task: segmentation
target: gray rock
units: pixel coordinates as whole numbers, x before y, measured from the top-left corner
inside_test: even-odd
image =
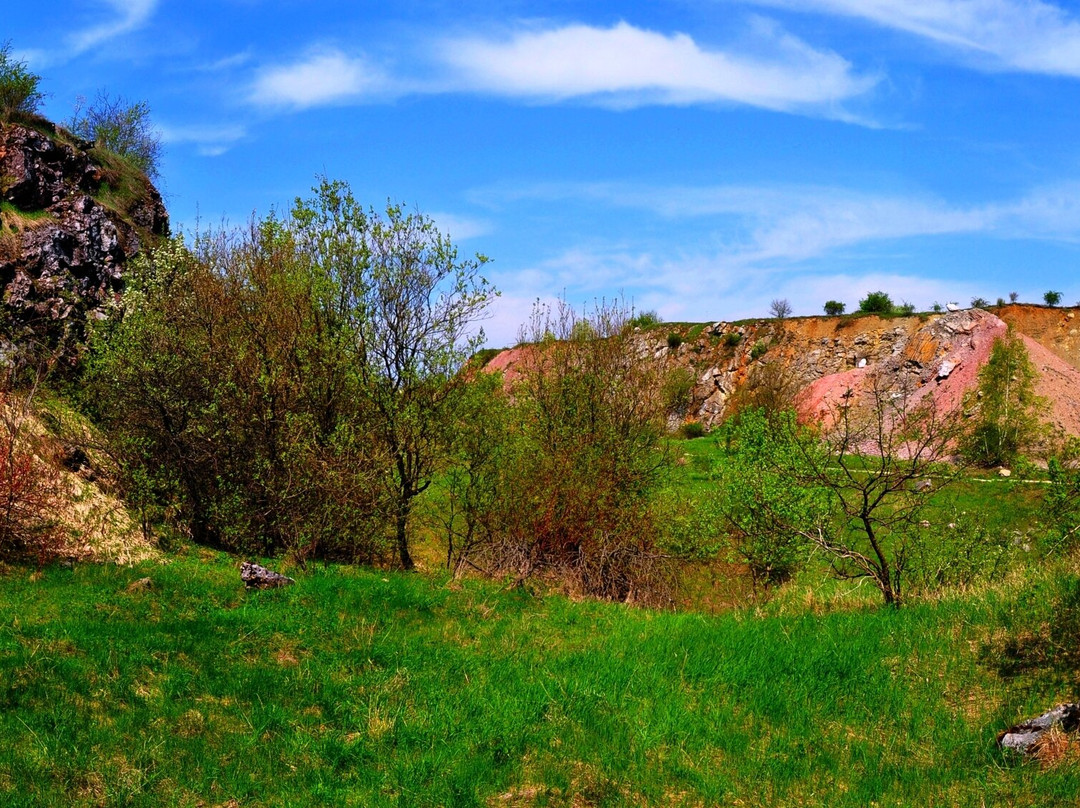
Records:
[[[251,562],[242,562],[240,575],[247,588],[256,588],[260,589],[280,587],[295,583],[294,579],[283,575]]]
[[[1080,725],[1080,703],[1064,703],[1039,716],[1012,727],[999,734],[997,741],[1000,748],[1030,754],[1033,750],[1033,745],[1044,735],[1056,725],[1066,732],[1075,732]]]

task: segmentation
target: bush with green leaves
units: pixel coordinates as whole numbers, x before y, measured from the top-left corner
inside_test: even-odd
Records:
[[[141,506],[182,523],[196,540],[238,550],[373,559],[393,548],[402,567],[410,568],[411,516],[415,500],[427,489],[440,465],[452,413],[466,377],[459,370],[484,337],[467,333],[487,304],[491,289],[478,272],[486,258],[463,259],[427,218],[389,205],[385,215],[361,208],[344,184],[323,181],[312,200],[298,200],[290,216],[256,221],[246,233],[198,237],[192,248],[174,240],[134,265],[122,303],[123,319],[102,323],[94,337],[85,401],[114,442],[113,453],[123,460],[130,493]]]
[[[737,331],[728,331],[724,337],[724,344],[728,347],[736,347],[742,342],[742,334]]]
[[[1035,393],[1036,370],[1028,355],[1021,337],[1010,330],[1004,337],[995,340],[988,360],[980,370],[977,392],[971,403],[976,409],[971,431],[964,439],[963,448],[966,455],[971,461],[986,467],[1013,464],[1020,453],[1030,451],[1044,434],[1037,415],[1045,401]]]
[[[675,332],[672,332],[667,335],[667,344],[670,349],[674,350],[680,347],[683,343],[683,339],[681,335]]]
[[[153,126],[149,105],[144,101],[130,103],[120,96],[114,97],[104,91],[99,91],[94,101],[88,105],[82,97],[78,100],[75,110],[67,125],[71,132],[127,160],[152,179],[158,178],[162,146],[161,136]]]
[[[890,296],[883,291],[877,291],[873,292],[869,292],[866,297],[859,302],[859,311],[865,313],[873,313],[886,315],[894,313],[894,305]]]
[[[1043,298],[1046,305],[1050,307],[1055,307],[1059,305],[1063,295],[1057,291],[1051,290],[1046,292],[1045,291]]]
[[[460,555],[449,562],[456,569],[466,565],[494,575],[507,573],[521,583],[533,576],[552,576],[576,591],[601,598],[668,604],[676,574],[673,557],[662,549],[666,528],[655,507],[669,457],[660,448],[666,425],[662,378],[653,362],[638,355],[624,308],[604,303],[587,315],[578,315],[562,301],[553,308],[537,306],[522,338],[532,345],[515,368],[516,378],[508,395],[500,385],[490,385],[485,395],[496,400],[477,409],[500,413],[499,418],[464,418],[463,428],[471,424],[476,434],[462,438],[449,509],[462,515],[453,538]],[[590,328],[578,327],[583,318]]]
[[[44,98],[39,89],[41,78],[30,71],[24,61],[15,58],[10,41],[0,44],[0,120],[11,120],[14,116],[35,114]]]
[[[915,305],[909,302],[905,301],[895,308],[896,313],[905,316],[909,316],[915,313]]]
[[[843,302],[833,300],[829,300],[824,305],[824,310],[827,316],[838,316],[844,313],[846,306]]]
[[[768,341],[764,339],[760,339],[751,347],[751,359],[755,360],[759,359],[767,353],[769,349],[769,345]]]
[[[647,330],[662,324],[663,320],[655,310],[647,310],[637,314],[631,318],[629,325],[633,328],[639,328],[643,330]]]

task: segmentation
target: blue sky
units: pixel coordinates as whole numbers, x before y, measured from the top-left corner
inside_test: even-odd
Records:
[[[765,315],[773,298],[787,298],[797,314],[819,314],[824,300],[839,299],[853,309],[865,292],[880,289],[918,306],[1019,293],[1022,300],[1039,300],[1047,289],[1059,290],[1070,305],[1080,294],[1080,6],[1034,0],[654,0],[636,3],[401,0],[386,2],[55,0],[44,7],[20,2],[2,12],[0,34],[43,80],[49,117],[67,119],[78,96],[92,97],[101,89],[149,104],[165,141],[161,184],[176,230],[226,221],[236,225],[309,193],[319,174],[348,181],[358,197],[377,207],[390,198],[433,216],[464,251],[490,255],[489,276],[502,292],[485,327],[491,344],[511,344],[534,299],[563,295],[575,305],[623,294],[640,310],[655,309],[667,320],[717,320]]]

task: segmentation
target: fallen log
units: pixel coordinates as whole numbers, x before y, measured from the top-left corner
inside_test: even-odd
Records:
[[[1064,703],[1041,715],[1011,727],[998,735],[997,739],[999,747],[1031,755],[1036,749],[1036,743],[1054,727],[1058,726],[1063,732],[1075,732],[1080,726],[1080,703]]]

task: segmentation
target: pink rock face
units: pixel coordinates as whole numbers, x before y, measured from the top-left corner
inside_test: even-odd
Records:
[[[857,408],[873,405],[873,384],[881,384],[888,391],[906,393],[905,403],[908,408],[915,407],[931,396],[939,413],[952,413],[962,407],[965,393],[977,385],[979,370],[989,357],[994,341],[1006,333],[1007,325],[995,316],[979,309],[949,314],[930,320],[902,345],[898,345],[892,356],[874,365],[821,377],[807,386],[799,396],[799,414],[804,421],[830,426],[842,405]]]

